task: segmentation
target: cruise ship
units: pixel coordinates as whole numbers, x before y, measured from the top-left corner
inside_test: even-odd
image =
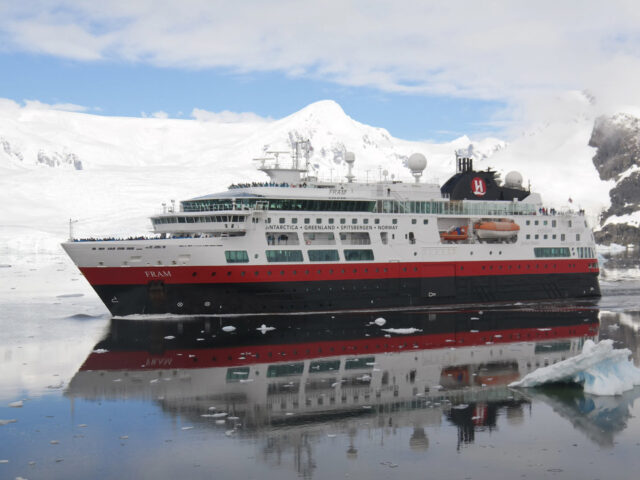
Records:
[[[153,235],[142,238],[118,239],[68,239],[62,246],[113,315],[156,314],[214,315],[406,308],[440,305],[529,301],[569,298],[591,298],[600,296],[594,238],[583,211],[562,211],[545,207],[539,194],[523,186],[522,176],[516,171],[506,175],[503,182],[493,170],[474,171],[472,159],[456,155],[456,173],[442,186],[420,181],[427,164],[424,154],[411,154],[406,163],[416,181],[402,183],[385,175],[375,182],[357,182],[352,172],[356,156],[349,152],[344,155],[349,170],[343,181],[323,182],[309,173],[310,144],[298,142],[285,160],[282,152],[267,152],[271,156],[259,159],[258,169],[269,177],[265,181],[233,184],[224,192],[202,196],[163,206],[163,212],[151,217]]]

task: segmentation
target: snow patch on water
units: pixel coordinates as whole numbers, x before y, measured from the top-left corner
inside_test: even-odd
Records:
[[[596,343],[590,340],[586,340],[581,354],[558,363],[537,369],[518,381],[511,383],[509,387],[535,387],[550,383],[568,382],[582,384],[585,393],[604,396],[611,395],[619,395],[626,391],[633,389],[635,385],[640,385],[640,369],[634,366],[630,358],[631,352],[627,349],[613,349],[613,340],[607,339]]]
[[[419,329],[411,327],[409,328],[393,328],[383,329],[381,330],[389,333],[402,334],[411,334],[422,331],[422,329]]]

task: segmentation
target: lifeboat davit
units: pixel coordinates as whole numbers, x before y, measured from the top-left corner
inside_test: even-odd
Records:
[[[468,226],[464,226],[454,227],[445,232],[440,232],[440,236],[442,241],[462,241],[468,239]]]
[[[474,230],[478,238],[482,240],[504,240],[506,239],[515,240],[520,229],[519,225],[510,219],[492,219],[490,220],[486,219],[474,223]]]

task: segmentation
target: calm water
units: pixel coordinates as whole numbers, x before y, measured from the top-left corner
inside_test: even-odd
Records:
[[[118,320],[105,316],[93,297],[62,297],[52,304],[0,303],[0,478],[267,478],[362,479],[395,478],[498,479],[504,478],[635,479],[640,462],[640,387],[619,397],[593,397],[565,385],[533,390],[512,390],[506,385],[536,368],[579,354],[585,339],[614,338],[617,348],[628,347],[639,365],[640,283],[631,281],[603,283],[604,297],[596,304],[521,305],[476,309],[267,317]]]

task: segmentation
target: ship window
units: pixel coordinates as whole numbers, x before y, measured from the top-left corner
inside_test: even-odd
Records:
[[[388,244],[388,233],[386,232],[382,232],[380,233],[381,239],[381,241],[384,245]]]
[[[417,220],[416,219],[412,219],[411,222],[412,224],[416,224],[417,222]]]
[[[570,255],[569,248],[565,247],[542,247],[540,248],[534,248],[535,257],[569,257]]]
[[[544,239],[547,239],[548,237],[547,233],[546,235],[545,233],[543,236]]]
[[[424,219],[423,222],[424,225],[427,225],[428,223],[428,219]]]
[[[309,260],[313,262],[332,261],[339,261],[339,256],[337,250],[309,250],[308,252]]]
[[[363,219],[363,224],[367,224],[369,223],[369,219],[365,219],[367,218]]]
[[[552,235],[552,239],[554,239],[555,240],[557,236],[558,235],[554,234]]]
[[[305,232],[303,234],[304,240],[307,245],[335,245],[335,237],[333,232]]]
[[[380,223],[380,219],[376,218],[374,221],[375,224],[379,224]]]
[[[526,220],[526,225],[530,225],[530,220]]]
[[[298,223],[298,219],[299,218],[295,217],[291,219],[292,224],[296,224]]]
[[[340,220],[340,224],[344,224],[346,223],[346,219],[345,218],[341,218]]]
[[[556,227],[557,223],[557,222],[556,220],[552,220],[552,227]]]
[[[397,224],[397,219],[392,219],[392,224]]]
[[[568,226],[571,227],[572,227],[572,222],[570,219],[568,222]]]
[[[561,241],[565,241],[565,234],[563,234],[565,233],[561,234]]]
[[[580,234],[576,234],[576,241],[580,241]]]
[[[317,218],[316,221],[317,224],[321,224],[322,222],[322,218]]]
[[[534,223],[534,225],[538,225],[539,224],[538,220],[535,220]]]
[[[352,224],[357,224],[357,219],[355,218],[352,219]]]
[[[290,363],[288,364],[276,364],[268,366],[267,374],[267,378],[279,377],[286,376],[299,375],[303,373],[304,367],[304,363]]]
[[[530,234],[527,234],[526,237],[527,240],[531,239],[530,238]]]
[[[310,219],[308,218],[304,218],[304,222],[305,224],[309,224],[310,223]]]
[[[334,224],[334,220],[333,218],[329,218],[328,221],[329,224]]]
[[[534,238],[537,239],[539,238],[539,235],[537,234],[536,233]]]
[[[280,217],[279,219],[279,223],[282,224],[286,223],[285,222],[285,218],[284,217]]]
[[[543,222],[543,225],[547,225],[548,223],[547,219],[546,221],[545,219]]]
[[[373,250],[369,249],[344,249],[345,261],[370,261],[374,260]]]
[[[225,251],[225,256],[227,263],[245,263],[249,262],[247,251],[243,250],[237,251]]]
[[[302,252],[299,250],[267,250],[266,252],[267,262],[303,262]]]

